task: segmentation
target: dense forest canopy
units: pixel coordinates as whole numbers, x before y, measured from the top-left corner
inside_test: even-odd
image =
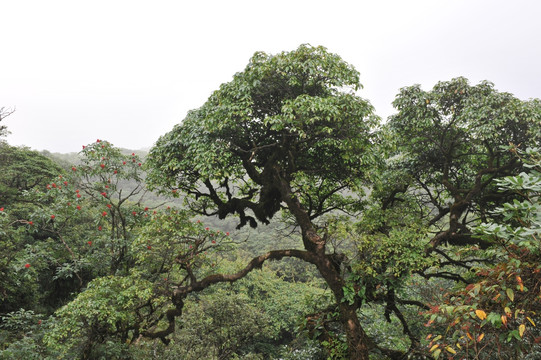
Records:
[[[472,86],[465,77],[440,82],[427,91],[417,85],[401,88],[394,102],[396,113],[383,122],[368,101],[358,96],[360,73],[338,56],[321,47],[302,45],[295,50],[272,55],[257,52],[245,67],[157,142],[147,155],[122,151],[103,139],[83,147],[77,162],[69,165],[28,149],[0,142],[0,242],[5,254],[0,263],[0,358],[28,358],[343,359],[425,359],[432,358],[513,359],[541,354],[541,334],[538,330],[541,290],[539,230],[541,223],[541,103],[537,100],[524,101],[498,90],[488,80]]]

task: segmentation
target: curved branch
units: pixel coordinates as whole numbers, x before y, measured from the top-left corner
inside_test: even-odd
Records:
[[[430,310],[430,307],[427,305],[419,301],[414,300],[410,300],[398,299],[397,297],[396,302],[403,305],[412,305],[426,310]]]
[[[261,268],[264,262],[268,260],[280,260],[285,257],[295,257],[316,265],[318,258],[313,254],[304,250],[292,249],[288,250],[278,250],[270,251],[251,260],[245,268],[234,274],[216,274],[210,275],[199,281],[194,282],[187,286],[178,287],[174,292],[174,296],[184,296],[192,292],[202,291],[211,285],[218,283],[227,282],[232,283],[244,277],[253,270]]]
[[[182,298],[175,298],[173,295],[173,303],[176,308],[167,310],[166,315],[168,323],[168,327],[162,330],[156,331],[150,329],[142,333],[141,335],[148,338],[155,339],[159,338],[165,345],[169,345],[170,339],[165,338],[169,335],[175,331],[175,317],[182,315],[182,311],[184,303]]]
[[[426,249],[426,253],[429,254],[437,248],[440,244],[445,243],[456,246],[469,245],[478,245],[481,249],[485,249],[491,246],[492,243],[479,237],[469,233],[456,233],[450,230],[446,230],[438,233],[432,238],[428,244]]]
[[[318,258],[315,255],[307,251],[295,249],[281,250],[270,251],[254,258],[249,262],[247,266],[238,272],[233,274],[214,274],[206,277],[199,281],[193,281],[189,286],[180,286],[175,289],[172,296],[172,302],[176,307],[173,309],[169,309],[166,314],[168,325],[165,329],[156,331],[150,329],[142,333],[143,336],[154,339],[159,338],[167,345],[170,341],[166,337],[175,331],[175,318],[181,315],[184,304],[184,300],[189,293],[202,291],[213,284],[227,282],[232,283],[243,278],[253,270],[261,268],[264,262],[268,260],[280,260],[285,257],[295,257],[310,263],[315,264]]]
[[[426,279],[432,278],[432,277],[452,280],[458,282],[462,282],[465,284],[470,284],[471,282],[465,279],[461,276],[447,271],[442,271],[444,272],[430,273],[426,274],[421,272],[418,272],[418,274]]]

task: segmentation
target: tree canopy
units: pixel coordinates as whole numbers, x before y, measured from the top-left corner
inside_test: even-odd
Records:
[[[497,91],[492,83],[486,81],[472,87],[464,77],[436,84],[432,91],[422,91],[418,85],[401,89],[394,103],[398,113],[390,117],[388,124],[390,144],[394,147],[394,166],[402,169],[401,185],[407,185],[427,210],[425,215],[430,225],[439,226],[441,231],[432,240],[431,246],[436,247],[443,242],[455,244],[479,243],[481,239],[473,239],[470,227],[491,217],[492,210],[504,201],[509,199],[508,194],[499,192],[495,180],[521,172],[524,166],[514,152],[515,146],[523,147],[538,144],[541,139],[541,119],[539,100],[521,101],[510,94]]]
[[[266,223],[280,209],[282,180],[288,183],[312,219],[333,209],[346,205],[338,194],[347,187],[358,187],[364,177],[372,130],[377,120],[369,103],[353,94],[360,86],[358,72],[336,55],[328,53],[324,48],[305,45],[294,51],[271,55],[256,53],[244,71],[236,74],[231,82],[222,85],[202,107],[189,113],[185,120],[158,141],[149,156],[150,178],[152,183],[187,192],[194,201],[190,203],[193,208],[206,215],[219,215],[221,219],[230,214],[240,215],[240,227],[248,223],[254,228],[258,222]]]

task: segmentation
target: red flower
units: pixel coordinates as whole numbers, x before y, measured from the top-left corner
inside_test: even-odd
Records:
[[[102,230],[102,226],[99,226],[98,229],[100,232]]]
[[[132,153],[132,156],[135,156],[135,153]]]
[[[33,225],[33,222],[31,221],[28,222],[29,225]]]
[[[229,232],[226,232],[226,236],[229,236]]]
[[[100,166],[102,169],[105,168],[105,164],[100,164]]]
[[[29,268],[32,266],[28,263],[26,263],[25,266],[25,268]]]
[[[212,240],[212,244],[216,244],[216,241],[214,240]]]
[[[197,219],[197,223],[200,223],[202,221],[198,220]]]
[[[107,193],[106,192],[102,192],[101,195],[105,197],[107,196]]]
[[[138,163],[138,166],[142,166],[142,164],[140,163]]]
[[[55,217],[55,215],[51,215],[51,219],[54,219]]]
[[[189,245],[189,248],[192,249],[194,247],[191,245]]]
[[[111,204],[107,204],[107,206],[110,210],[112,206]]]
[[[204,229],[208,231],[209,229],[209,227],[207,227]]]
[[[146,207],[145,206],[144,211],[148,211],[149,209],[150,208]]]
[[[136,162],[135,158],[133,158],[132,161],[134,164]]]
[[[78,209],[76,210],[81,210],[81,206],[78,205],[76,208]]]
[[[71,206],[71,202],[68,202],[67,205],[70,206]]]
[[[37,324],[40,325],[41,325],[42,321],[43,320],[38,320]]]
[[[75,192],[78,193],[81,191],[77,189]]]
[[[136,213],[138,212],[134,211],[131,213],[135,216],[138,214]]]
[[[126,165],[126,161],[123,161],[123,165]]]
[[[68,184],[68,182],[67,181],[62,182],[65,183],[63,184],[67,186]]]
[[[114,170],[114,174],[117,174],[117,170]]]
[[[96,142],[98,143],[101,142],[100,138],[99,140],[98,138]]]
[[[83,151],[86,147],[84,144],[82,147]]]
[[[151,248],[151,245],[148,245],[147,248],[149,250],[151,250],[152,246]]]
[[[2,207],[1,206],[0,211],[4,211],[4,207]]]
[[[105,211],[103,211],[102,214],[102,216],[105,216],[103,217],[107,216],[107,212]]]
[[[107,185],[105,185],[105,188],[108,189],[110,187]]]
[[[76,171],[77,170],[76,167],[72,167],[72,171]]]
[[[76,195],[78,199],[79,198],[82,196],[79,194]]]
[[[92,246],[90,245],[92,245],[92,241],[88,241],[88,243],[87,241],[88,245]]]
[[[52,183],[52,187],[55,188],[56,188],[56,184],[54,183]]]

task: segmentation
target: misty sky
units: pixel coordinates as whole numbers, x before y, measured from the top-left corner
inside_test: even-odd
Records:
[[[99,138],[108,140],[117,146],[134,149],[149,147],[161,136],[182,120],[188,110],[199,107],[221,83],[229,81],[235,72],[242,71],[255,51],[274,53],[297,48],[299,44],[323,45],[357,68],[364,88],[359,94],[371,101],[379,115],[385,118],[393,112],[391,103],[400,88],[418,83],[428,90],[438,81],[465,75],[473,85],[484,79],[494,82],[498,90],[510,92],[522,99],[541,98],[541,1],[454,0],[306,1],[287,0],[269,1],[223,1],[47,0],[6,0],[0,2],[0,36],[2,47],[0,58],[0,107],[16,108],[16,112],[3,122],[12,133],[7,139],[10,144],[57,152],[79,151],[81,146]]]

